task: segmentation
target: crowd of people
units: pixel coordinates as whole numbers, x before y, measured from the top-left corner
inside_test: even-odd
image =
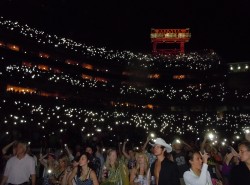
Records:
[[[223,148],[217,147],[211,144],[211,139],[207,134],[200,145],[191,145],[182,140],[173,140],[170,145],[163,138],[154,138],[148,137],[144,144],[139,148],[133,148],[127,145],[128,141],[121,142],[117,147],[113,146],[108,149],[102,149],[99,145],[95,145],[90,142],[80,144],[72,148],[65,144],[64,149],[58,148],[42,148],[37,152],[31,148],[27,142],[23,141],[14,141],[2,148],[1,157],[1,185],[7,184],[14,185],[92,185],[157,185],[248,185],[250,181],[250,134],[246,134],[245,139],[239,142],[237,147],[228,146]]]
[[[81,66],[78,73],[68,74],[48,65],[46,69],[41,69],[38,65],[23,63],[23,59],[13,57],[12,52],[9,58],[4,55],[0,57],[1,67],[0,76],[2,80],[1,91],[0,113],[5,116],[0,117],[2,133],[0,135],[1,143],[13,133],[15,129],[25,131],[25,139],[29,138],[29,142],[21,140],[14,141],[2,147],[0,162],[1,180],[1,185],[136,185],[250,185],[250,144],[249,123],[250,117],[248,113],[234,111],[230,112],[224,111],[220,112],[203,110],[199,112],[186,111],[180,112],[156,112],[142,110],[142,106],[132,110],[110,107],[103,109],[99,107],[97,96],[93,96],[95,101],[92,109],[87,100],[84,106],[79,106],[79,102],[72,104],[63,100],[43,100],[47,99],[40,96],[42,91],[20,87],[16,85],[16,89],[6,83],[5,78],[15,84],[38,84],[42,82],[46,85],[45,89],[61,88],[64,93],[68,87],[74,97],[82,90],[88,99],[87,93],[96,91],[112,95],[113,104],[119,100],[126,101],[131,97],[142,100],[146,99],[153,103],[159,101],[189,104],[187,102],[210,103],[225,103],[235,101],[240,102],[247,101],[250,95],[248,90],[241,90],[227,88],[223,81],[209,83],[180,86],[169,85],[142,87],[122,84],[121,82],[101,81],[83,78],[81,61],[75,61],[75,65]],[[183,69],[196,72],[200,72],[218,69],[221,63],[219,55],[212,51],[207,51],[201,54],[196,52],[171,56],[162,56],[124,51],[116,51],[90,46],[43,32],[0,17],[0,26],[6,31],[27,38],[39,45],[45,46],[49,50],[70,52],[70,56],[80,54],[84,59],[88,59],[94,63],[109,64],[106,66],[118,65],[124,67],[150,71]],[[135,132],[131,129],[141,128],[145,134],[157,130],[159,134],[165,135],[168,139],[175,135],[190,136],[189,141],[173,139],[169,145],[161,136],[155,139],[148,137],[145,143],[138,147],[138,142],[133,140],[141,137],[140,132]],[[212,140],[207,134],[200,143],[197,135],[203,135],[209,130],[215,132],[219,130],[224,137],[229,136],[230,141],[220,140]],[[37,61],[40,56],[25,47],[20,46],[17,54],[31,56]],[[59,140],[63,140],[64,144],[54,141],[53,147],[49,146],[52,142],[38,147],[42,138]],[[67,60],[48,55],[44,60],[50,59],[58,64],[67,64]],[[91,136],[96,138],[101,135],[103,142],[99,145],[90,140]],[[1,50],[10,49],[11,45],[0,41]],[[84,139],[79,139],[75,133],[81,133]],[[81,144],[71,145],[75,139]],[[192,141],[191,135],[196,135],[195,141]],[[120,128],[130,127],[120,132]],[[20,92],[27,95],[18,96]],[[104,143],[108,137],[109,143]],[[243,133],[246,134],[243,141]],[[136,148],[133,142],[137,143]]]
[[[36,29],[31,27],[27,25],[22,25],[15,21],[7,20],[3,17],[0,17],[0,26],[5,30],[12,33],[20,36],[31,41],[36,43],[41,46],[45,46],[54,50],[61,50],[86,57],[90,57],[95,60],[101,63],[106,64],[118,64],[123,66],[134,67],[139,67],[150,70],[151,69],[168,69],[185,68],[200,71],[204,71],[213,68],[217,68],[221,61],[220,57],[213,51],[208,50],[201,53],[193,52],[189,54],[169,55],[170,56],[155,55],[142,53],[138,53],[130,51],[124,50],[125,51],[110,50],[104,47],[89,46],[84,43],[74,41],[69,38],[63,38],[56,35],[49,34],[41,30]],[[29,53],[29,51],[25,51],[25,53]]]
[[[84,131],[86,137],[95,135],[99,137],[101,135],[108,135],[110,136],[117,135],[109,138],[113,140],[112,142],[121,140],[127,137],[132,138],[132,135],[136,135],[140,142],[146,136],[142,135],[147,132],[157,132],[158,135],[166,133],[170,136],[180,135],[181,136],[194,136],[198,138],[210,130],[221,138],[226,139],[230,142],[237,141],[239,136],[245,132],[249,131],[249,124],[250,116],[247,112],[245,113],[233,111],[219,114],[215,112],[151,112],[122,109],[90,107],[85,103],[85,108],[75,102],[74,104],[63,101],[58,101],[51,99],[41,98],[33,100],[31,96],[24,96],[17,98],[12,97],[4,98],[0,103],[0,114],[5,115],[0,118],[2,124],[1,126],[2,132],[10,133],[14,130],[29,134],[24,136],[29,140],[34,140],[38,143],[42,136],[47,137],[57,136],[62,134],[68,138],[69,137],[74,140],[74,135],[79,134]],[[117,137],[119,129],[129,130],[128,137],[124,133],[120,134],[120,139]],[[25,130],[30,127],[30,130]],[[5,134],[5,137],[9,136]]]
[[[6,68],[5,76],[9,77],[9,79],[15,78],[24,81],[26,80],[30,82],[35,81],[46,81],[52,86],[56,84],[62,84],[62,86],[70,86],[87,90],[97,90],[102,91],[107,93],[112,92],[114,95],[122,97],[134,97],[151,99],[156,100],[163,99],[166,101],[195,101],[199,102],[214,101],[218,101],[223,102],[228,101],[232,99],[237,100],[247,100],[249,97],[249,91],[245,90],[236,90],[225,87],[227,86],[222,82],[212,84],[208,84],[188,85],[181,88],[173,85],[166,85],[163,87],[146,87],[146,88],[114,83],[110,82],[102,82],[94,80],[88,79],[82,79],[81,73],[77,76],[74,74],[67,74],[63,73],[59,74],[53,72],[53,69],[46,71],[39,69],[36,66],[32,67],[13,65],[8,65]]]

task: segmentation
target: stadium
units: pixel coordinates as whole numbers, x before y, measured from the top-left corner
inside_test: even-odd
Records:
[[[0,94],[1,100],[0,104],[1,142],[5,144],[14,139],[24,138],[31,142],[31,146],[38,147],[45,143],[52,147],[67,143],[74,145],[82,141],[91,140],[105,146],[114,145],[129,138],[137,145],[141,144],[149,134],[153,133],[170,141],[174,138],[182,138],[190,141],[196,138],[203,138],[206,133],[211,132],[221,139],[234,144],[245,132],[249,132],[250,110],[249,104],[250,88],[246,80],[249,75],[249,67],[248,62],[240,63],[235,62],[227,63],[214,51],[210,49],[172,55],[159,55],[148,53],[141,53],[124,50],[109,50],[104,47],[91,46],[39,30],[1,17],[0,22]]]

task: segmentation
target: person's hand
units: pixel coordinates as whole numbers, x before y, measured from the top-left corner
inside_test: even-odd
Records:
[[[203,155],[200,151],[200,154],[202,158],[203,163],[206,163],[207,165],[207,160],[209,157],[208,153],[204,152],[204,153]]]
[[[232,152],[227,154],[226,153],[226,158],[231,159],[234,155]]]
[[[234,149],[234,148],[230,146],[231,150],[231,152],[233,155],[234,156],[238,157],[239,155]]]

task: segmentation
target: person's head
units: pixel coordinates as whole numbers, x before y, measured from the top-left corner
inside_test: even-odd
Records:
[[[148,159],[147,155],[144,153],[136,153],[135,157],[136,159],[136,164],[144,164],[148,165],[149,162]]]
[[[96,147],[96,152],[101,153],[102,153],[101,148],[98,144]]]
[[[93,155],[94,152],[93,147],[89,146],[87,146],[85,150],[85,152],[90,153],[88,154]]]
[[[84,166],[88,165],[90,159],[89,158],[89,153],[85,152],[80,155],[79,163],[78,161],[79,166]]]
[[[240,159],[242,162],[250,162],[250,142],[248,141],[245,141],[241,142],[238,146],[238,147]]]
[[[188,155],[187,153],[186,159],[188,163],[192,169],[197,169],[201,170],[202,166],[202,157],[198,151],[190,151],[189,153],[188,151]]]
[[[52,153],[48,153],[47,156],[48,162],[51,162],[55,160],[55,155]]]
[[[178,152],[179,150],[180,152],[183,148],[183,144],[181,143],[174,142],[172,145],[173,150]]]
[[[59,164],[59,168],[63,168],[61,169],[66,168],[67,168],[69,164],[69,158],[65,155],[61,155],[58,160]]]
[[[109,164],[113,164],[117,162],[117,151],[114,149],[109,149],[107,152],[107,160]]]
[[[147,155],[144,153],[136,153],[135,158],[136,156],[136,166],[137,174],[140,174],[141,170],[142,167],[144,170],[144,174],[142,175],[147,175],[147,174],[149,167],[149,163]]]
[[[204,149],[207,153],[211,153],[212,151],[212,145],[211,147],[210,143],[206,143],[204,147]]]
[[[128,152],[128,154],[130,158],[134,158],[135,156],[135,152],[131,149],[129,149]]]
[[[16,155],[21,155],[26,154],[27,150],[27,143],[23,141],[19,141],[17,144],[16,149]]]
[[[166,153],[170,153],[172,151],[172,147],[168,144],[161,138],[157,138],[154,142],[154,144],[150,144],[153,146],[153,153],[155,156],[159,156],[163,155],[163,157]]]

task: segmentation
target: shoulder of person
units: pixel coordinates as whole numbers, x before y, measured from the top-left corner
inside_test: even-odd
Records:
[[[170,160],[166,158],[163,160],[165,161],[163,162],[171,165],[175,165],[176,163],[175,162]]]
[[[184,176],[192,174],[190,170],[188,170],[184,172],[183,176]]]
[[[26,154],[25,158],[30,160],[34,160],[34,158],[28,154]]]
[[[96,176],[96,174],[94,170],[90,169],[90,177]]]
[[[7,163],[9,163],[17,159],[17,157],[15,156],[11,156],[8,160],[7,158]]]

